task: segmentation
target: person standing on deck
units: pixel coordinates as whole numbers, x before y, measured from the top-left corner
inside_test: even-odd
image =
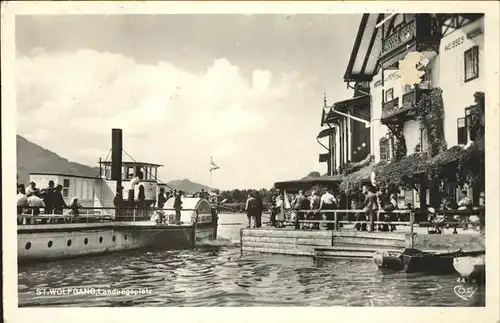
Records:
[[[53,197],[53,203],[54,213],[57,214],[63,214],[63,208],[67,207],[67,206],[63,197],[62,192],[63,186],[59,184],[54,190]]]
[[[262,213],[263,215],[264,207],[263,200],[259,192],[255,192],[255,196],[257,204],[256,221],[256,227],[259,228],[262,226]]]
[[[295,229],[299,229],[301,227],[299,221],[301,220],[305,220],[305,215],[307,214],[303,212],[299,212],[297,211],[309,210],[310,208],[310,203],[309,199],[305,196],[303,190],[299,190],[299,193],[296,199],[294,206],[294,208],[297,212],[295,220]]]
[[[180,224],[181,216],[182,202],[183,204],[181,197],[182,199],[182,191],[178,191],[180,192],[176,192],[174,203],[173,208],[174,206],[175,212],[175,218],[176,224]]]
[[[337,201],[330,188],[328,188],[324,194],[321,197],[319,210],[332,210],[336,209],[337,203]],[[327,221],[333,221],[334,219],[334,213],[332,212],[325,212],[325,217]],[[327,223],[327,230],[334,230],[335,226],[335,223]]]
[[[162,209],[164,206],[167,200],[167,198],[165,196],[165,191],[163,187],[161,188],[160,188],[158,196],[158,208]]]
[[[255,227],[258,210],[258,203],[252,192],[248,197],[245,208],[247,214],[248,222],[249,223],[248,228]],[[253,220],[254,226],[252,226],[252,218]]]
[[[48,181],[48,186],[45,190],[45,193],[43,197],[45,206],[44,213],[47,214],[52,214],[54,207],[54,185],[55,185],[53,180]]]
[[[20,184],[22,185],[18,185],[17,192],[17,206],[18,224],[22,224],[22,214],[24,210],[28,205],[28,199],[25,193],[25,190],[24,185]]]
[[[28,205],[31,209],[32,214],[35,215],[35,216],[40,214],[40,208],[45,206],[43,199],[36,195],[36,194],[32,192],[28,195],[27,200],[28,198]]]
[[[363,209],[366,213],[369,220],[370,221],[369,232],[373,232],[375,228],[374,223],[374,214],[377,209],[378,201],[376,192],[376,188],[372,186],[368,187],[368,185],[364,185],[363,188],[363,193],[365,196],[365,200],[363,204]]]
[[[319,195],[317,194],[315,190],[313,190],[310,198],[311,210],[313,210],[313,220],[322,220],[321,214],[318,212],[317,211],[320,207],[321,203],[321,199]],[[314,223],[313,228],[319,230],[319,223]]]
[[[38,188],[36,187],[36,183],[32,181],[33,182],[30,182],[28,187],[26,191],[26,194],[28,197],[34,194],[38,193]]]

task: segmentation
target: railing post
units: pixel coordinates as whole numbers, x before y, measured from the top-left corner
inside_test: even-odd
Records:
[[[413,228],[414,220],[414,212],[412,211],[410,211],[410,244],[411,248],[414,248],[414,232]]]
[[[339,222],[338,215],[337,211],[334,211],[334,231],[337,231],[339,228]]]

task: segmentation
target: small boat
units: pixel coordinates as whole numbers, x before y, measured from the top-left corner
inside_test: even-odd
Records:
[[[402,251],[398,252],[394,251],[380,251],[375,253],[373,257],[375,263],[378,267],[382,269],[386,269],[398,271],[403,269],[403,263],[401,257]]]
[[[443,253],[427,252],[418,249],[406,248],[402,252],[390,251],[381,251],[376,253],[373,258],[378,267],[382,269],[388,269],[398,271],[403,270],[408,273],[418,273],[416,272],[435,274],[442,274],[453,273],[456,269],[454,266],[454,259],[458,259],[460,257],[477,257],[484,255],[484,251],[473,251],[465,252],[460,249],[456,251]],[[480,270],[478,261],[478,270]]]
[[[467,256],[457,257],[453,259],[453,267],[460,275],[463,278],[467,281],[470,281],[480,283],[484,283],[485,279],[485,254],[475,256]]]
[[[456,251],[443,253],[426,252],[416,249],[405,249],[401,256],[405,272],[410,273],[414,273],[418,272],[434,274],[444,274],[453,273],[455,270],[453,263],[455,258],[465,256],[479,256],[480,254],[484,254],[484,251],[476,251],[464,252],[460,249]]]

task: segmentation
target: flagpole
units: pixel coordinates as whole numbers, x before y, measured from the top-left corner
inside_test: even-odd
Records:
[[[209,184],[210,190],[211,188],[212,174],[212,169],[210,169]]]

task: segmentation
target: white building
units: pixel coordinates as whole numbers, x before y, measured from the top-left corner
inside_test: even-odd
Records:
[[[448,148],[459,145],[465,146],[471,143],[470,135],[466,128],[466,120],[467,108],[474,105],[474,93],[485,92],[483,55],[484,49],[484,14],[365,14],[362,18],[349,63],[344,79],[348,83],[369,83],[370,105],[370,152],[374,157],[376,163],[392,159],[395,155],[398,142],[404,142],[406,146],[405,156],[430,148],[426,131],[418,120],[414,109],[423,94],[437,88],[441,88],[444,111],[443,125],[445,139]],[[400,70],[399,62],[412,52],[422,53],[422,61],[415,66],[424,74],[415,86],[401,84],[405,70]],[[414,196],[414,203],[419,198]]]

